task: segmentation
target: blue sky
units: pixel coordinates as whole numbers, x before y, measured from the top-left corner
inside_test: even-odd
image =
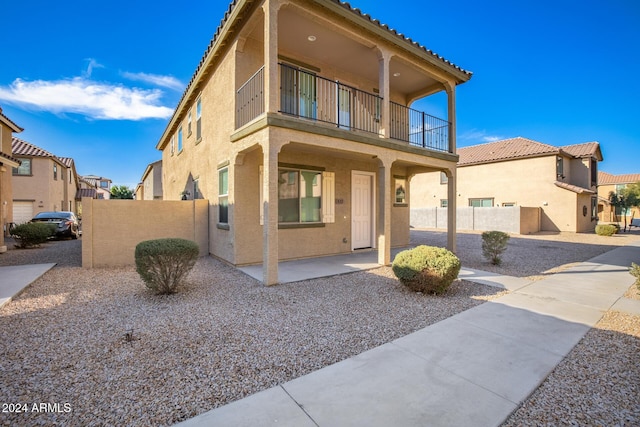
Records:
[[[558,146],[591,141],[600,141],[604,157],[599,169],[615,174],[640,173],[640,84],[637,73],[640,68],[640,3],[636,0],[550,0],[494,1],[460,0],[456,2],[354,0],[349,3],[474,74],[471,80],[457,88],[458,146],[465,146],[519,136]],[[95,174],[111,178],[116,185],[136,186],[147,164],[162,158],[155,146],[229,4],[227,0],[182,2],[152,1],[129,1],[91,2],[72,0],[61,3],[39,0],[29,2],[7,1],[2,4],[3,21],[0,42],[0,105],[7,116],[26,130],[17,136],[62,157],[74,157],[79,174]],[[419,102],[414,107],[440,117],[446,117],[443,96]]]

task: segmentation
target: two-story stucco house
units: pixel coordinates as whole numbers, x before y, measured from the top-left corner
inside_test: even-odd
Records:
[[[61,158],[33,144],[14,137],[12,143],[13,155],[22,162],[18,167],[14,167],[12,172],[13,186],[13,222],[18,224],[29,221],[36,214],[43,211],[68,211],[77,212],[76,200],[79,184],[74,161],[70,158]]]
[[[602,158],[599,143],[593,142],[557,147],[520,137],[461,148],[457,150],[459,156],[457,190],[455,197],[458,207],[536,207],[541,209],[535,231],[558,231],[581,232],[593,231],[597,222],[597,207],[598,163]],[[411,207],[415,210],[432,207],[444,207],[451,203],[451,199],[446,190],[446,177],[437,172],[416,176],[412,182]],[[411,224],[420,228],[421,224]]]
[[[2,113],[2,109],[0,107],[0,254],[7,251],[4,239],[7,231],[7,225],[13,221],[13,196],[11,171],[15,168],[20,166],[20,161],[13,156],[12,143],[13,133],[18,133],[24,130]]]
[[[111,190],[112,180],[108,178],[100,176],[94,175],[85,175],[80,177],[82,181],[83,181],[96,190],[97,196],[96,198],[101,199],[110,199],[111,195]]]
[[[137,186],[135,192],[135,200],[163,200],[162,173],[162,160],[157,161],[149,164],[145,169],[142,176],[141,181]],[[185,197],[188,197],[185,192]]]
[[[266,0],[262,1],[234,0],[210,43],[156,148],[162,151],[164,200],[178,200],[188,193],[210,200],[209,253],[235,265],[262,264],[264,284],[278,283],[278,260],[348,253],[365,248],[377,248],[379,264],[390,264],[391,247],[409,244],[409,184],[411,175],[437,169],[455,178],[456,86],[471,79],[471,74],[378,21],[338,0]],[[448,118],[436,118],[410,108],[415,100],[440,92],[446,93]],[[449,247],[455,250],[455,218],[449,226]],[[455,193],[455,179],[450,180],[449,191]]]
[[[640,209],[633,207],[623,212],[622,208],[614,208],[609,201],[609,197],[610,193],[619,194],[621,190],[630,184],[634,184],[640,182],[640,173],[632,174],[625,174],[615,175],[600,171],[598,173],[598,212],[599,220],[605,222],[612,222],[619,221],[624,222],[623,215],[627,217],[627,223],[633,218],[640,218]]]

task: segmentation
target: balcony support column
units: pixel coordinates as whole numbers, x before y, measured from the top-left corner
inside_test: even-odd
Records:
[[[380,92],[378,96],[382,97],[381,104],[381,113],[379,135],[382,138],[390,138],[390,126],[391,122],[390,115],[390,62],[392,54],[385,50],[380,50],[378,54],[379,68],[379,88]]]
[[[280,0],[265,0],[263,5],[264,17],[264,61],[265,65],[264,76],[265,106],[266,113],[273,112],[277,112],[279,108],[278,93],[279,95],[278,80],[278,12],[281,5]]]
[[[262,142],[263,156],[262,189],[263,199],[263,284],[268,286],[278,284],[278,262],[279,258],[278,239],[278,162],[279,152],[282,146],[281,144],[275,144],[269,141]]]
[[[447,249],[456,254],[456,231],[457,223],[456,219],[457,211],[457,176],[455,164],[452,168],[444,171],[448,179],[447,195],[448,199],[447,208]]]
[[[449,153],[456,153],[456,109],[456,87],[455,83],[448,83],[444,85],[446,90],[448,101],[448,117],[449,127],[448,131]]]

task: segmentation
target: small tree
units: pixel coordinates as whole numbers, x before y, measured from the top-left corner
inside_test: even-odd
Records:
[[[132,199],[134,198],[133,193],[133,191],[128,187],[124,185],[116,185],[111,188],[111,192],[110,192],[112,200],[113,199]]]
[[[640,207],[640,182],[638,183],[632,184],[623,189],[619,193],[611,192],[609,194],[609,202],[614,208],[614,221],[619,222],[621,221],[618,217],[618,211],[620,211],[623,218],[624,226],[623,231],[627,231],[627,216],[626,214],[631,207]]]
[[[506,249],[510,236],[506,233],[499,231],[487,231],[482,233],[482,251],[485,258],[495,265],[501,265],[501,260],[500,256]]]

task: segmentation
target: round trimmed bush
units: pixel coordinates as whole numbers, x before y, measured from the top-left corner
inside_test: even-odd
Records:
[[[136,246],[135,253],[136,270],[144,282],[146,286],[160,294],[169,294],[177,292],[178,285],[194,266],[199,254],[199,247],[194,241],[178,238],[166,238],[145,241],[141,242]]]
[[[406,286],[413,291],[431,294],[443,294],[457,277],[461,267],[460,259],[447,249],[436,247],[422,245],[412,249],[403,251],[396,256],[392,264],[392,269],[397,278]]]
[[[617,227],[611,224],[599,224],[595,226],[595,233],[601,236],[612,236],[612,235],[617,233],[618,229]]]
[[[17,241],[16,248],[28,248],[37,247],[41,244],[44,243],[55,234],[56,226],[45,222],[35,222],[31,223],[25,223],[18,225],[11,230],[11,236]]]

